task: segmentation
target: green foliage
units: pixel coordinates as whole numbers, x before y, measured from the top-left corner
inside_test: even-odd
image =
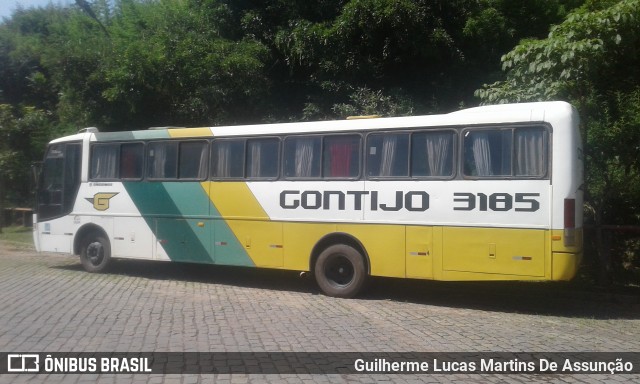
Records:
[[[4,163],[14,161],[11,179],[25,177],[16,163],[28,163],[41,155],[46,139],[87,126],[97,126],[104,130],[121,130],[170,125],[185,126],[337,118],[355,114],[403,115],[448,111],[474,102],[470,92],[497,75],[499,56],[523,37],[537,37],[566,14],[565,2],[550,0],[523,1],[491,0],[417,0],[327,0],[317,3],[300,0],[232,1],[228,0],[91,0],[88,7],[52,5],[42,8],[20,9],[0,24],[0,103],[8,103],[2,122],[19,140],[5,141],[2,147]]]
[[[388,94],[392,89],[400,87],[411,93],[423,105],[433,95],[416,93],[417,89],[425,90],[434,79],[433,75],[454,62],[461,62],[463,56],[450,33],[445,28],[441,13],[432,12],[429,6],[423,2],[382,0],[355,0],[346,3],[339,14],[331,21],[314,22],[303,19],[293,20],[276,35],[274,43],[277,50],[281,52],[292,73],[307,83],[316,87],[306,94],[320,93],[324,99],[329,94],[335,102],[323,104],[314,100],[329,115],[340,109],[343,104],[353,97],[353,89],[374,88]]]
[[[254,117],[255,107],[268,88],[268,83],[263,73],[264,62],[268,56],[266,49],[257,41],[247,39],[233,41],[220,37],[218,29],[207,24],[208,15],[186,7],[185,3],[145,3],[123,2],[121,11],[116,15],[114,24],[111,28],[113,38],[111,58],[103,64],[105,85],[100,95],[107,104],[116,105],[121,114],[111,125],[128,126],[213,124],[224,122],[231,122]]]
[[[552,28],[546,40],[525,40],[502,58],[503,68],[507,73],[506,79],[480,89],[475,93],[486,103],[493,103],[564,99],[576,105],[582,116],[587,159],[588,203],[598,223],[605,221],[613,222],[620,218],[610,204],[621,208],[628,207],[629,199],[640,201],[640,195],[626,197],[629,185],[637,185],[640,154],[637,144],[640,140],[640,73],[632,68],[640,68],[640,3],[636,0],[625,0],[616,2],[592,2],[570,14],[563,23]]]
[[[22,247],[33,247],[33,232],[32,228],[28,227],[11,226],[11,227],[2,228],[2,231],[0,231],[0,241],[3,241],[11,243],[14,246],[18,245]]]
[[[338,116],[344,118],[351,116],[374,115],[379,114],[389,116],[399,116],[412,114],[413,106],[410,100],[402,95],[386,96],[380,90],[374,91],[367,88],[358,88],[349,97],[350,103],[336,104],[333,107],[333,112]]]
[[[589,116],[585,123],[586,127],[588,151],[587,185],[590,199],[587,203],[592,213],[591,219],[600,223],[629,224],[640,224],[640,86],[630,93],[617,92],[611,95],[610,99],[600,102],[597,116]]]
[[[22,9],[0,24],[0,101],[18,109],[30,105],[47,114],[58,132],[94,125],[107,130],[135,129],[161,125],[203,125],[310,119],[340,118],[348,114],[374,113],[388,115],[440,112],[475,103],[470,93],[484,82],[494,79],[499,71],[497,59],[521,38],[541,36],[551,24],[559,21],[578,0],[568,2],[556,0],[517,1],[497,0],[418,1],[400,0],[330,0],[319,2],[296,0],[239,1],[221,0],[115,0],[92,0],[87,7],[51,5],[45,8]]]
[[[259,41],[242,37],[232,40],[222,36],[234,34],[229,29],[229,12],[221,2],[214,10],[180,1],[148,2],[133,0],[118,0],[112,9],[106,0],[92,2],[94,18],[79,9],[50,7],[17,12],[12,19],[0,26],[0,60],[3,64],[0,86],[2,100],[14,104],[24,103],[55,111],[61,125],[96,126],[112,130],[143,128],[153,125],[185,125],[227,123],[259,119],[260,107],[270,84],[263,70],[270,53]]]
[[[603,9],[589,10],[595,3],[571,13],[562,24],[552,28],[548,38],[541,40],[526,40],[502,57],[503,70],[507,72],[506,80],[494,83],[476,91],[476,95],[486,103],[497,103],[555,99],[562,98],[580,102],[579,106],[587,102],[590,93],[606,90],[628,90],[629,84],[637,84],[638,72],[625,70],[631,65],[637,65],[640,33],[640,3],[636,0],[625,0]]]
[[[30,201],[32,182],[30,167],[33,162],[41,160],[46,143],[56,136],[51,118],[47,112],[31,107],[25,107],[17,109],[7,104],[0,104],[0,176],[1,180],[0,185],[7,186],[4,198],[14,205],[30,205]]]
[[[549,26],[561,22],[570,10],[580,5],[582,1],[536,0],[482,0],[477,7],[472,8],[464,26],[464,35],[471,39],[477,50],[497,61],[504,52],[509,50],[523,38],[542,38],[548,34]]]
[[[132,129],[155,125],[195,125],[337,117],[343,105],[351,105],[360,90],[367,89],[398,99],[397,104],[411,104],[410,109],[381,107],[383,113],[427,113],[454,109],[463,104],[472,104],[471,91],[497,72],[497,57],[523,37],[536,37],[565,13],[560,1],[546,0],[512,2],[504,0],[413,1],[405,0],[330,0],[319,2],[296,0],[269,0],[262,2],[219,0],[150,1],[136,0],[92,0],[88,8],[53,6],[18,11],[0,26],[0,100],[15,105],[23,103],[52,111],[60,124],[67,126],[96,126],[110,130]],[[518,25],[527,25],[527,29],[517,29]]]
[[[398,88],[411,99],[414,113],[430,113],[453,109],[462,104],[474,104],[471,94],[482,82],[495,76],[499,69],[496,65],[500,55],[524,37],[536,37],[552,23],[560,21],[566,12],[560,1],[520,1],[516,7],[512,1],[406,1],[384,0],[354,0],[346,2],[333,19],[313,20],[300,15],[278,29],[272,44],[287,65],[289,77],[303,88],[306,106],[313,105],[316,111],[328,117],[335,117],[342,105],[350,103],[355,89],[375,89],[386,95],[397,93]],[[522,23],[536,28],[517,29]],[[496,23],[495,16],[502,20]]]
[[[569,14],[564,22],[552,28],[546,40],[525,40],[501,58],[507,78],[475,91],[484,103],[496,103],[563,99],[573,103],[581,114],[586,159],[586,220],[598,226],[605,224],[640,224],[640,71],[640,0],[624,0],[619,1],[590,1],[581,8]],[[617,247],[613,250],[625,255],[631,268],[640,267],[640,258],[631,246],[638,243],[630,240],[629,247]],[[621,258],[615,258],[619,267]]]

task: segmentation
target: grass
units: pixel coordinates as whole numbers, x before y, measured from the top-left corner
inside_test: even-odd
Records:
[[[33,230],[31,227],[13,226],[2,228],[2,233],[0,233],[0,241],[6,241],[8,242],[26,245],[33,246]]]

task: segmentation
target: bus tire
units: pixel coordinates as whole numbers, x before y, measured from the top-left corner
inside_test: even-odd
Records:
[[[314,273],[317,283],[322,291],[328,296],[346,298],[351,298],[357,295],[362,288],[366,280],[367,275],[363,256],[357,250],[350,246],[342,244],[338,244],[327,247],[318,257],[315,264]]]
[[[107,269],[111,262],[111,253],[110,244],[107,238],[101,234],[93,232],[84,237],[80,252],[80,259],[83,267],[87,272],[94,273],[104,272]]]

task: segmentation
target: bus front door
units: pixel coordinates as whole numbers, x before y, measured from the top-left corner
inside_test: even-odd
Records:
[[[62,143],[51,145],[48,149],[43,164],[37,189],[36,220],[39,251],[45,251],[66,253],[71,251],[74,226],[73,218],[67,215],[72,212],[80,183],[81,161],[82,148],[80,143]]]

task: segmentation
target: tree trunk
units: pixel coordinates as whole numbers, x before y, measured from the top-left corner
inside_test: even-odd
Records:
[[[606,286],[610,285],[611,281],[610,270],[610,254],[611,250],[610,237],[611,233],[604,233],[602,219],[602,202],[595,211],[596,246],[598,258],[598,281],[599,285]]]
[[[0,234],[2,233],[2,229],[4,226],[5,211],[4,210],[4,197],[5,193],[4,188],[4,178],[2,174],[0,174]]]

